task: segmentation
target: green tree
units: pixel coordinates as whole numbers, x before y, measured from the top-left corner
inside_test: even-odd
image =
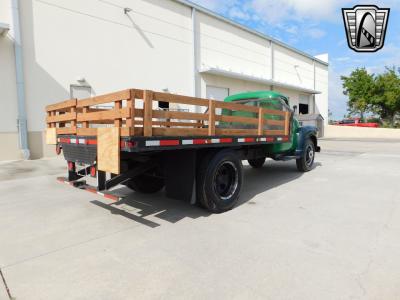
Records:
[[[343,83],[344,95],[348,96],[348,108],[350,115],[360,115],[361,119],[364,120],[364,116],[366,112],[370,111],[371,107],[371,101],[374,94],[375,89],[374,74],[369,74],[365,68],[357,68],[348,77],[344,76],[340,76]]]
[[[394,67],[390,68],[386,68],[386,71],[376,77],[375,84],[374,96],[371,102],[374,111],[393,128],[395,125],[396,116],[400,111],[400,75],[398,70]]]

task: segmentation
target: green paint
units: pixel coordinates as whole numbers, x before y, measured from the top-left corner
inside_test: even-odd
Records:
[[[290,110],[292,115],[294,114],[290,109],[288,98],[282,94],[275,91],[255,91],[253,92],[249,92],[237,94],[227,97],[223,102],[233,102],[258,107],[262,107],[267,109],[285,111]],[[292,117],[291,127],[289,141],[287,142],[263,146],[267,156],[272,156],[282,154],[292,155],[296,150],[298,143],[298,133],[300,126],[298,120]],[[238,111],[232,111],[224,109],[222,111],[222,115],[233,116],[248,117],[257,118],[257,113]],[[248,129],[257,128],[257,126],[248,124],[238,123],[221,123],[221,126]],[[284,116],[278,116],[266,114],[264,117],[271,120],[284,120]],[[270,127],[265,129],[282,129],[282,127],[268,126]]]

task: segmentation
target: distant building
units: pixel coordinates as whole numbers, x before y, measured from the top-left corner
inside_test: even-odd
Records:
[[[43,131],[45,127],[44,107],[48,104],[65,99],[87,97],[132,87],[205,97],[221,100],[231,94],[245,91],[273,89],[290,97],[290,104],[297,107],[297,112],[303,114],[321,114],[324,120],[328,121],[328,69],[327,56],[314,57],[276,40],[226,19],[200,7],[183,0],[134,0],[109,1],[87,0],[83,1],[57,0],[42,1],[0,0],[0,137],[1,141],[0,160],[21,158],[20,147],[29,149],[32,158],[54,155],[43,143]],[[20,20],[21,48],[14,46],[14,41],[18,41],[18,15]],[[28,144],[24,145],[24,127],[26,126]],[[23,55],[17,55],[20,48]],[[19,2],[19,12],[16,6]]]

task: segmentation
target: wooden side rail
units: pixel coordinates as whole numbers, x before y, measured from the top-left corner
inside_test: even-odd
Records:
[[[54,128],[55,134],[97,135],[97,128],[106,126],[120,128],[120,136],[200,136],[231,135],[290,135],[290,112],[266,109],[258,107],[179,95],[135,89],[128,89],[122,91],[80,100],[73,99],[51,105],[46,107],[47,116],[46,120],[48,128]],[[159,101],[197,107],[196,112],[174,111],[161,110],[157,108]],[[225,114],[226,110],[233,113]],[[240,116],[234,115],[245,112]],[[265,116],[274,116],[272,119]]]

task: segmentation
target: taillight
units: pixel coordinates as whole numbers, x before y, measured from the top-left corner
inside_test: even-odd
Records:
[[[97,173],[96,167],[95,166],[91,166],[90,171],[91,178],[92,177],[96,177]]]
[[[68,162],[68,170],[71,171],[75,171],[75,163],[73,162]]]

